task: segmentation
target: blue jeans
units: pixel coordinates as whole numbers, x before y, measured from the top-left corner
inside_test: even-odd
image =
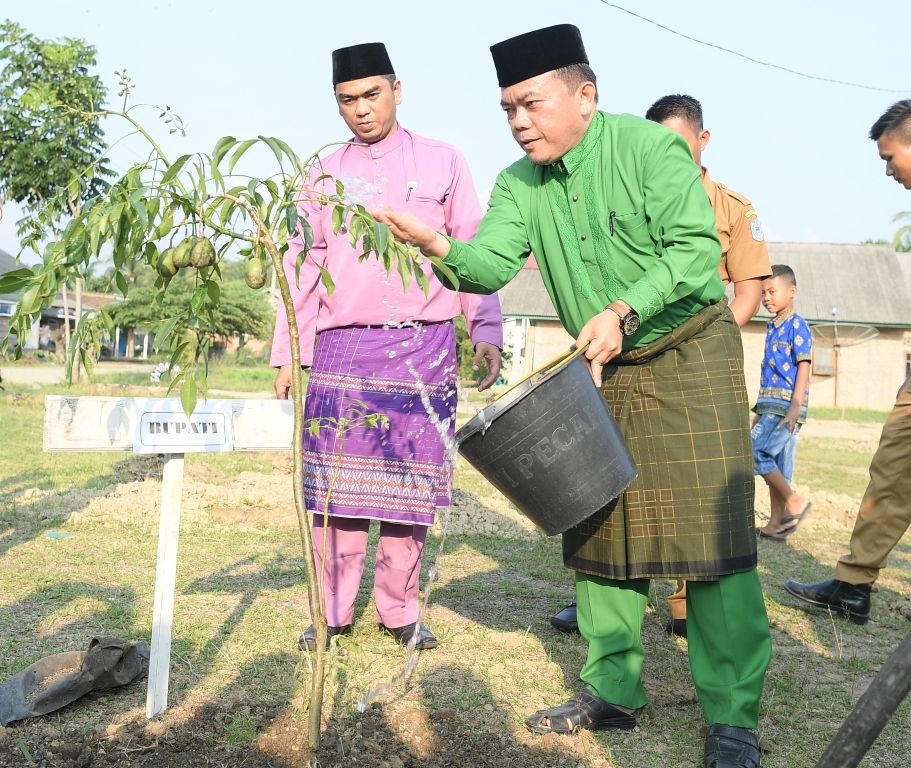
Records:
[[[796,425],[793,433],[789,432],[786,426],[782,426],[783,417],[769,413],[761,415],[751,431],[755,473],[763,476],[778,469],[790,485],[792,479],[797,441],[801,425]]]

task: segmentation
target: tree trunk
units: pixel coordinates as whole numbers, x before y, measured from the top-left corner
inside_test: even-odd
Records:
[[[308,744],[313,751],[319,748],[321,736],[321,720],[326,668],[326,646],[328,631],[313,551],[311,522],[307,512],[303,489],[304,470],[303,463],[304,410],[303,405],[303,378],[301,370],[299,336],[295,310],[288,281],[283,271],[282,258],[274,244],[268,243],[267,248],[273,264],[273,272],[286,312],[289,329],[292,371],[291,396],[293,400],[294,416],[293,442],[292,446],[294,497],[307,577],[308,599],[311,617],[316,630],[316,642],[315,659],[311,681],[308,720]]]
[[[126,357],[130,359],[134,358],[135,352],[135,330],[132,326],[127,329],[127,334]]]

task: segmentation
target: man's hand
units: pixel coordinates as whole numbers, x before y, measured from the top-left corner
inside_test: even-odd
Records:
[[[472,366],[473,370],[478,371],[482,362],[486,360],[487,375],[479,382],[477,387],[478,391],[482,391],[488,388],[496,381],[500,371],[501,365],[501,350],[494,345],[486,342],[479,342],[475,347],[475,355],[472,361]]]
[[[274,383],[274,390],[277,398],[284,400],[288,399],[288,394],[292,385],[292,364],[279,366]]]
[[[443,258],[449,253],[450,247],[449,241],[432,228],[425,224],[416,216],[408,212],[399,212],[386,208],[382,208],[372,212],[373,217],[378,221],[387,225],[395,238],[404,243],[414,245],[427,255],[436,257]]]
[[[620,319],[618,314],[610,309],[606,309],[589,320],[581,330],[576,341],[577,348],[590,342],[585,354],[590,366],[591,374],[596,386],[601,386],[603,366],[621,352],[623,335],[620,330]]]

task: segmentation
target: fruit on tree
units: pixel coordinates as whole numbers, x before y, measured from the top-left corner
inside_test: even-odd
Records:
[[[214,246],[208,238],[202,237],[198,237],[190,250],[190,264],[195,268],[200,269],[211,266],[216,262],[216,254]]]
[[[158,273],[165,278],[170,278],[177,274],[178,269],[174,262],[174,248],[168,248],[159,256],[157,267]]]
[[[266,281],[266,267],[263,258],[259,256],[255,256],[246,263],[244,273],[244,278],[247,285],[252,289],[258,289],[263,287]]]
[[[179,245],[174,248],[173,261],[174,265],[179,269],[189,266],[190,262],[190,253],[197,240],[196,236],[189,236],[182,241]]]

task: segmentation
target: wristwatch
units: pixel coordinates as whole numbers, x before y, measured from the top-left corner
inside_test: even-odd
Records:
[[[620,312],[613,307],[609,305],[606,308],[617,314],[620,320],[620,329],[623,336],[627,337],[636,333],[640,326],[640,319],[637,313],[632,309],[624,315],[621,315]]]

